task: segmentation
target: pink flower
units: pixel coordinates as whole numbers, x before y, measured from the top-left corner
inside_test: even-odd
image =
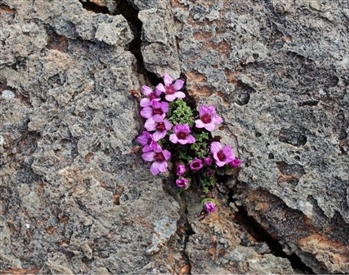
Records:
[[[230,146],[224,146],[219,142],[213,142],[212,141],[210,150],[214,157],[217,166],[221,167],[229,163],[235,159],[235,157]]]
[[[148,133],[147,131],[143,131],[141,135],[137,138],[137,140],[140,144],[144,146],[142,150],[144,152],[148,152],[153,151],[154,148],[158,145],[154,139],[153,138],[152,134]]]
[[[197,171],[201,169],[203,167],[202,162],[202,160],[197,158],[195,158],[189,165],[191,170],[193,171]]]
[[[142,86],[142,91],[143,95],[147,96],[147,98],[142,98],[140,102],[140,106],[143,107],[147,107],[152,105],[150,104],[154,101],[159,101],[160,99],[153,90],[149,87],[145,85]]]
[[[186,168],[184,164],[177,164],[176,167],[176,175],[179,176],[183,175],[186,171]]]
[[[235,158],[229,163],[231,167],[236,167],[241,166],[239,165],[243,162],[240,160],[241,159]]]
[[[147,119],[155,115],[160,115],[164,118],[165,117],[167,112],[168,112],[169,106],[170,105],[166,102],[161,102],[153,100],[151,103],[151,105],[143,108],[140,113],[142,117]]]
[[[154,161],[151,166],[150,170],[153,175],[157,175],[160,172],[164,172],[166,171],[168,166],[167,162],[170,158],[171,157],[171,153],[167,150],[162,150],[162,148],[158,145],[156,146],[155,146],[154,150],[150,152],[146,152],[142,154],[142,158],[146,161]]]
[[[173,144],[179,143],[183,145],[186,144],[191,144],[195,142],[195,137],[189,134],[191,132],[190,128],[188,124],[178,124],[173,127],[174,132],[175,133],[170,135],[169,139]]]
[[[210,106],[202,105],[199,110],[199,114],[200,118],[201,119],[195,120],[195,126],[198,128],[204,128],[209,131],[213,131],[215,127],[215,125],[217,125],[223,122],[222,118],[216,114],[215,110],[215,106]]]
[[[204,162],[207,166],[211,166],[212,164],[212,158],[210,157],[206,157],[204,158]]]
[[[216,208],[215,210],[215,205],[214,203],[209,201],[210,202],[206,202],[205,204],[205,208],[206,212],[211,213],[215,212]]]
[[[176,185],[181,188],[185,188],[187,187],[189,182],[188,179],[181,177],[176,180]]]
[[[145,123],[145,127],[147,131],[155,131],[153,134],[153,138],[156,142],[157,141],[165,137],[167,133],[171,128],[172,126],[170,122],[166,119],[165,119],[160,115],[155,115],[155,116],[148,118]]]
[[[157,97],[158,96],[159,96],[163,93],[165,93],[165,99],[168,101],[173,101],[177,98],[184,98],[185,94],[179,90],[183,87],[184,81],[178,78],[175,82],[168,74],[164,74],[164,82],[165,86],[161,83],[157,85],[155,89]]]

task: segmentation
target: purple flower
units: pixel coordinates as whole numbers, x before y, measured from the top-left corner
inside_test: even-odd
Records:
[[[211,166],[212,164],[212,158],[210,157],[206,157],[204,158],[204,162],[207,166]]]
[[[211,106],[204,105],[200,106],[199,113],[200,119],[196,120],[195,121],[195,126],[198,128],[204,128],[209,131],[213,131],[215,127],[215,125],[217,125],[223,122],[222,118],[216,114],[215,110],[215,106]]]
[[[193,171],[197,171],[201,169],[203,165],[202,164],[202,160],[197,158],[195,158],[190,164],[190,166],[189,164],[191,170]]]
[[[167,112],[168,112],[169,106],[170,105],[166,102],[161,102],[153,100],[151,103],[151,105],[143,108],[140,113],[142,117],[147,119],[155,115],[160,115],[164,118],[165,117]]]
[[[148,131],[143,131],[141,135],[137,138],[137,140],[140,144],[144,146],[142,150],[144,152],[148,152],[153,151],[154,148],[158,145],[154,139],[153,140],[153,135],[147,132]]]
[[[146,107],[151,106],[152,102],[155,101],[159,101],[160,99],[153,90],[149,87],[145,85],[142,86],[142,91],[143,95],[147,96],[147,98],[142,98],[140,102],[140,106],[142,107]]]
[[[210,150],[214,157],[217,166],[221,167],[229,163],[235,159],[235,157],[230,146],[224,146],[219,142],[213,142],[212,141]]]
[[[215,204],[212,202],[210,201],[205,203],[205,208],[206,212],[211,213],[215,212],[216,208],[215,210]]]
[[[178,78],[175,82],[168,74],[164,74],[164,82],[165,86],[161,83],[157,85],[155,89],[157,97],[158,96],[159,96],[163,93],[165,93],[165,99],[168,101],[173,101],[177,98],[184,98],[185,94],[179,90],[183,87],[184,81]]]
[[[155,146],[153,151],[149,152],[146,152],[142,154],[142,158],[146,161],[154,161],[151,166],[150,170],[153,175],[157,175],[160,172],[164,172],[166,171],[168,166],[167,161],[171,157],[171,153],[167,150],[162,150],[162,148],[158,145],[156,146]]]
[[[185,188],[187,187],[189,182],[188,179],[181,177],[176,180],[176,185],[181,188]]]
[[[236,158],[235,158],[229,163],[231,167],[238,167],[242,162],[240,159]]]
[[[181,176],[182,175],[186,172],[186,168],[184,164],[177,164],[176,167],[176,172],[177,176]]]
[[[182,144],[182,145],[186,144],[190,144],[195,142],[195,137],[189,134],[191,132],[190,128],[188,124],[178,124],[174,126],[173,131],[174,129],[174,134],[171,134],[169,138],[170,141],[175,144],[178,143]]]
[[[155,116],[148,118],[145,123],[145,127],[147,131],[155,131],[153,134],[153,138],[156,142],[157,141],[165,137],[167,133],[171,128],[172,126],[170,122],[162,117],[161,115],[155,115]]]

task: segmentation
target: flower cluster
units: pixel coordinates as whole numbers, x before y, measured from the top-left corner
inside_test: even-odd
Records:
[[[151,173],[155,175],[168,170],[168,162],[171,161],[176,177],[175,184],[181,190],[185,190],[195,184],[199,186],[202,193],[203,210],[206,214],[214,212],[217,204],[212,196],[210,191],[215,188],[216,180],[216,172],[223,167],[232,168],[236,168],[241,164],[241,160],[235,157],[231,147],[220,142],[218,137],[212,137],[212,131],[223,122],[222,118],[216,114],[215,106],[201,105],[197,111],[194,106],[189,106],[184,89],[184,81],[181,79],[174,80],[166,73],[163,78],[163,83],[158,84],[154,89],[147,86],[142,86],[142,92],[144,96],[140,102],[141,109],[140,114],[145,120],[144,126],[145,130],[136,140],[143,146],[142,152],[142,157],[145,161],[152,162],[150,169]]]

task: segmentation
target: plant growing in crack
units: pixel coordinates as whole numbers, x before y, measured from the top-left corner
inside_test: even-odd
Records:
[[[175,184],[181,192],[195,186],[201,193],[203,209],[199,218],[203,218],[208,214],[216,211],[217,204],[212,191],[215,187],[217,180],[217,170],[233,169],[241,165],[241,160],[235,157],[231,147],[220,142],[220,137],[211,135],[215,128],[224,121],[216,112],[215,106],[201,105],[198,110],[190,104],[184,89],[184,81],[180,79],[173,80],[167,73],[163,78],[163,83],[159,84],[153,89],[147,86],[142,86],[142,92],[144,96],[140,101],[141,110],[140,114],[145,120],[144,128],[146,129],[137,139],[142,146],[142,157],[145,161],[152,162],[150,169],[151,173],[155,175],[168,170],[168,162],[171,161],[176,180]]]

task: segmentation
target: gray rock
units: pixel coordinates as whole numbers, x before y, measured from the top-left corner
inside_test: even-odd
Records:
[[[175,37],[175,30],[171,12],[168,7],[165,8],[161,5],[158,7],[147,8],[138,1],[132,1],[140,10],[138,17],[142,22],[142,45],[141,49],[145,68],[149,71],[155,73],[158,77],[162,77],[166,72],[174,78],[178,78],[180,74],[179,60],[178,56],[177,45]],[[163,2],[157,1],[161,3]]]
[[[348,29],[343,22],[347,6],[346,2],[303,1],[292,4],[288,1],[273,1],[262,3],[247,1],[243,3],[212,1],[208,4],[203,1],[173,1],[179,40],[179,52],[181,68],[187,78],[188,91],[202,103],[210,102],[217,106],[225,121],[224,137],[234,133],[236,153],[243,161],[238,184],[234,188],[235,196],[250,214],[282,242],[285,248],[290,244],[306,264],[316,272],[349,272],[346,255],[348,248],[348,227],[349,219],[347,195],[349,170],[348,153],[348,94],[347,37]],[[327,249],[330,242],[339,249],[325,251],[319,247],[319,240]],[[257,199],[261,189],[267,192],[263,199]],[[299,230],[302,218],[307,220],[303,230]],[[328,259],[337,258],[342,259],[335,262]],[[344,228],[342,233],[333,228]],[[282,201],[274,200],[274,195]],[[279,215],[281,210],[284,216]]]
[[[176,222],[179,217],[179,207],[172,197],[163,191],[161,178],[153,178],[148,167],[133,150],[137,144],[135,140],[141,128],[138,118],[138,104],[128,90],[140,89],[135,56],[124,48],[132,39],[128,24],[122,16],[96,15],[83,9],[77,0],[65,1],[41,1],[16,3],[6,0],[0,10],[5,19],[0,21],[4,45],[0,49],[1,62],[0,73],[0,93],[11,90],[15,97],[1,97],[1,146],[1,162],[0,177],[2,209],[1,214],[1,240],[7,249],[1,250],[0,269],[6,273],[19,268],[25,273],[58,274],[103,273],[107,270],[110,274],[125,273],[137,273],[151,262],[146,250],[151,246],[155,232],[160,234],[159,244],[164,245],[176,231]],[[28,18],[37,18],[28,23]]]
[[[0,210],[0,241],[4,248],[0,252],[0,268],[4,273],[73,274],[189,274],[274,273],[291,274],[295,272],[286,256],[294,254],[316,273],[348,273],[348,203],[348,105],[348,29],[345,24],[349,8],[345,2],[301,1],[291,4],[287,1],[194,1],[130,0],[142,23],[141,51],[145,69],[137,70],[137,59],[128,49],[134,37],[124,16],[88,12],[78,0],[57,1],[19,1],[4,0],[0,6],[0,182],[2,206]],[[146,69],[160,77],[166,72],[175,78],[184,72],[188,91],[199,103],[214,104],[226,123],[213,134],[222,135],[222,142],[232,145],[237,156],[243,160],[241,170],[227,175],[228,180],[217,183],[218,212],[199,222],[200,198],[195,189],[180,195],[172,184],[174,180],[169,173],[154,178],[137,151],[136,138],[142,128],[137,102],[129,93],[149,81],[146,75],[138,73]],[[285,256],[278,257],[266,240],[260,240],[237,220],[243,209],[282,247]],[[102,0],[99,4],[104,5],[113,13],[117,10],[117,1]]]
[[[121,16],[115,16],[115,18],[109,23],[102,23],[98,25],[95,37],[98,41],[102,41],[110,45],[121,45],[123,46],[129,43],[133,38],[133,36],[129,27],[126,20]]]

